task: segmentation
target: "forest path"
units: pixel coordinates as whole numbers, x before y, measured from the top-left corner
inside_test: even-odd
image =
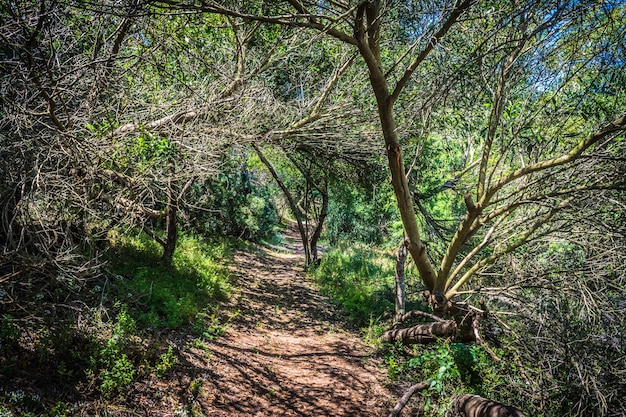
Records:
[[[372,358],[373,349],[365,345],[356,332],[349,330],[328,300],[320,294],[303,272],[303,255],[296,230],[291,229],[286,231],[282,245],[275,246],[254,246],[252,250],[236,252],[231,271],[236,277],[236,292],[226,308],[240,313],[233,317],[223,335],[209,342],[205,348],[192,348],[183,353],[185,360],[195,367],[202,383],[202,389],[195,393],[191,382],[186,394],[194,398],[187,404],[198,414],[208,416],[384,416],[392,405],[391,393],[384,384],[386,373]]]

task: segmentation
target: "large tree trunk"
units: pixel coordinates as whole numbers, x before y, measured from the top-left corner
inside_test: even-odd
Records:
[[[466,394],[456,399],[453,409],[449,414],[448,417],[525,417],[525,415],[519,410],[513,407],[502,404],[479,396]]]

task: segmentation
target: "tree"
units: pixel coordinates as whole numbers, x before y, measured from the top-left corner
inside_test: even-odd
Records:
[[[611,163],[597,165],[583,180],[572,175],[589,160],[617,150],[626,125],[624,110],[623,66],[605,65],[610,61],[619,62],[620,38],[624,31],[621,4],[587,2],[473,3],[469,0],[411,5],[417,14],[405,13],[399,4],[379,1],[341,2],[287,1],[275,4],[275,9],[259,11],[239,4],[224,5],[210,1],[191,4],[168,1],[159,2],[166,7],[199,10],[271,24],[311,29],[356,49],[368,75],[386,149],[392,183],[407,238],[407,246],[427,290],[426,296],[436,314],[453,316],[445,325],[431,324],[386,334],[385,339],[412,341],[411,334],[434,336],[452,333],[478,339],[476,320],[463,320],[474,309],[457,301],[472,280],[481,281],[481,275],[510,255],[568,229],[576,218],[577,201],[612,190],[623,190],[623,181]],[[424,119],[423,132],[461,136],[467,128],[464,165],[451,169],[455,174],[450,182],[441,180],[439,191],[454,190],[459,194],[435,192],[419,196],[417,207],[425,220],[419,224],[414,196],[421,177],[412,188],[401,153],[403,106]],[[448,235],[439,230],[443,242],[439,260],[424,241],[424,229],[437,230],[437,224],[424,205],[425,201],[445,194],[450,206],[452,232]],[[409,28],[398,37],[396,28]],[[591,81],[600,75],[600,86]]]
[[[142,7],[132,0],[118,5],[119,15],[106,15],[96,11],[66,7],[53,1],[27,2],[17,1],[0,5],[1,24],[0,41],[2,48],[1,109],[2,171],[0,194],[2,217],[2,233],[6,266],[17,270],[14,278],[19,280],[21,273],[34,267],[34,277],[46,276],[58,284],[79,281],[90,275],[98,276],[100,263],[96,249],[91,263],[75,251],[76,247],[89,246],[102,237],[94,226],[93,218],[99,207],[90,198],[91,161],[96,157],[90,145],[87,124],[99,115],[99,104],[108,84],[114,84],[113,67]]]
[[[541,53],[550,56],[557,54],[576,30],[583,30],[594,35],[612,26],[614,9],[604,10],[601,5],[574,3],[546,3],[481,5],[493,11],[494,17],[481,18],[481,8],[472,13],[470,0],[442,4],[438,10],[427,9],[417,22],[429,28],[411,36],[420,36],[401,52],[393,50],[384,43],[385,27],[394,16],[389,5],[376,1],[361,2],[354,5],[333,4],[325,6],[312,2],[287,1],[278,9],[285,14],[267,15],[235,6],[227,7],[211,2],[188,6],[172,2],[162,2],[169,7],[191,7],[198,10],[286,26],[311,28],[356,48],[367,69],[385,143],[392,182],[408,241],[408,249],[430,294],[430,302],[435,310],[442,312],[449,307],[448,303],[476,270],[524,244],[553,216],[559,205],[534,217],[534,222],[522,236],[498,254],[486,257],[467,268],[469,261],[491,241],[491,235],[469,256],[459,260],[460,249],[487,224],[493,225],[524,204],[501,205],[506,191],[526,181],[533,182],[535,177],[574,162],[600,141],[612,139],[623,131],[626,117],[620,116],[578,140],[564,143],[559,152],[530,163],[506,173],[501,171],[501,162],[511,151],[510,146],[504,146],[502,155],[494,156],[494,145],[504,122],[503,117],[513,78],[519,76],[519,69],[531,70],[528,65]],[[434,267],[422,240],[401,152],[399,130],[396,124],[398,102],[417,70],[424,66],[429,55],[448,56],[433,53],[456,25],[472,26],[468,23],[478,19],[474,51],[465,51],[474,63],[491,63],[493,85],[488,78],[486,87],[493,91],[485,138],[482,147],[475,190],[464,196],[466,212],[449,244],[438,269]],[[550,76],[554,84],[545,86],[547,92],[527,96],[539,105],[546,100],[561,98],[560,91],[573,81],[571,76],[562,77],[557,68],[552,68]],[[578,59],[574,51],[569,55],[559,56],[559,68]],[[558,136],[583,134],[581,124],[579,132],[550,132],[552,141]],[[592,49],[583,52],[592,60],[604,51]],[[526,71],[526,78],[543,74],[546,68],[535,68],[533,73]],[[568,74],[577,74],[575,65]],[[537,87],[526,81],[525,87]],[[405,70],[398,70],[406,61]],[[397,58],[389,58],[395,51]],[[558,204],[566,206],[565,199]],[[611,27],[613,33],[620,28]],[[540,47],[542,52],[533,52]]]

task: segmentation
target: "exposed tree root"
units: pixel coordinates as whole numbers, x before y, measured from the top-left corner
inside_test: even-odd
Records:
[[[433,342],[440,338],[454,338],[457,328],[455,321],[451,320],[421,324],[409,328],[389,330],[380,337],[383,342],[395,343],[400,341],[406,344],[428,343]]]
[[[456,399],[452,412],[447,416],[452,417],[525,417],[525,415],[519,410],[513,407],[502,404],[479,396],[466,394]]]
[[[396,417],[399,415],[410,399],[416,392],[422,391],[426,389],[430,386],[431,382],[429,381],[424,381],[413,385],[405,392],[391,412],[390,411],[389,417]]]
[[[400,323],[406,321],[411,318],[416,317],[423,317],[428,318],[434,321],[440,322],[444,322],[447,320],[445,320],[440,317],[433,314],[428,313],[417,310],[413,310],[408,312],[397,318],[396,323]]]

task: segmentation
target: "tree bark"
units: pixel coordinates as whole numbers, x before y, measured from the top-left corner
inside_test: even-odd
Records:
[[[513,407],[502,404],[479,396],[466,394],[456,399],[453,409],[449,415],[449,417],[525,417],[525,415],[519,410]]]
[[[324,222],[328,214],[329,196],[327,190],[327,184],[324,184],[324,189],[317,188],[322,196],[322,205],[315,229],[311,236],[310,243],[310,251],[313,263],[317,264],[318,260],[318,250],[317,246],[323,227]]]
[[[405,264],[408,252],[407,247],[407,243],[404,239],[398,251],[395,274],[395,284],[396,290],[395,305],[396,321],[400,321],[406,311],[405,304],[406,306],[405,279]]]
[[[262,163],[267,167],[286,199],[293,215],[296,221],[303,245],[304,246],[306,262],[305,267],[308,266],[311,260],[310,257],[308,231],[302,221],[302,213],[295,201],[292,195],[289,191],[287,187],[281,179],[278,173],[272,164],[265,156],[261,150],[256,144],[251,144],[252,148],[254,149]]]
[[[416,392],[422,391],[426,389],[430,386],[431,382],[429,381],[424,381],[419,383],[412,385],[403,395],[391,412],[390,411],[389,417],[396,417],[399,415],[410,399]]]
[[[428,343],[433,342],[440,338],[454,338],[457,332],[457,326],[455,321],[451,320],[443,320],[445,321],[421,324],[409,328],[389,330],[381,335],[381,341],[390,343],[401,342],[407,344]]]

